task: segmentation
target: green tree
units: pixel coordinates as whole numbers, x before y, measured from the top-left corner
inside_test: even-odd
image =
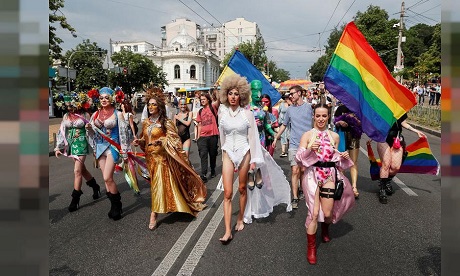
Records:
[[[103,65],[107,51],[101,48],[94,42],[90,42],[90,40],[84,40],[82,43],[78,44],[74,50],[66,52],[64,60],[69,67],[76,69],[77,75],[74,85],[75,89],[79,91],[86,91],[95,87],[99,88],[107,85],[107,70],[103,69]]]
[[[314,82],[322,81],[333,54],[335,50],[340,39],[342,33],[345,27],[345,24],[338,29],[336,27],[331,33],[329,37],[325,46],[326,49],[325,54],[320,57],[311,67],[309,71],[310,75],[310,79]]]
[[[395,64],[397,51],[388,51],[397,47],[398,43],[397,35],[398,37],[399,32],[398,28],[393,28],[393,25],[399,22],[395,19],[389,21],[389,16],[386,11],[377,6],[370,5],[365,13],[358,12],[354,20],[356,25],[366,38],[369,43],[377,53],[387,53],[384,55],[380,55],[380,57],[390,72],[393,70]]]
[[[152,60],[145,56],[125,50],[119,52],[114,54],[111,58],[116,70],[109,73],[109,82],[112,87],[121,86],[125,93],[130,93],[134,90],[141,90],[143,86],[152,83],[163,87],[168,84],[166,78],[166,73],[162,71],[162,69],[154,64]]]
[[[49,0],[49,12],[50,10],[49,19],[49,64],[51,65],[54,59],[55,60],[63,58],[61,54],[62,49],[59,45],[64,41],[56,35],[57,25],[61,28],[68,30],[76,38],[75,30],[67,21],[66,17],[59,9],[64,7],[64,0]]]
[[[264,64],[268,61],[265,52],[265,44],[262,39],[258,38],[254,43],[249,41],[240,43],[236,47],[254,66],[260,70],[264,70]],[[227,53],[222,62],[224,68],[228,63],[235,50],[233,48],[231,52]]]
[[[422,53],[426,52],[432,43],[431,40],[433,36],[434,30],[434,26],[430,26],[425,24],[418,24],[413,26],[404,33],[406,37],[406,42],[402,44],[402,50],[404,54],[404,63],[405,67],[411,68],[415,66],[417,60],[422,54]]]

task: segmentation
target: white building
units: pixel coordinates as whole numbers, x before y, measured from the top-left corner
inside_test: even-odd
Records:
[[[215,26],[207,27],[203,27],[202,30],[201,38],[206,47],[212,52],[218,56],[220,60],[223,60],[226,54],[232,51],[233,48],[237,45],[244,42],[255,42],[259,38],[263,40],[260,30],[256,22],[252,22],[248,21],[243,18],[236,18],[235,20],[229,21],[223,24],[223,26],[213,27]]]
[[[112,48],[114,53],[120,51],[122,46],[126,49],[134,52],[134,46],[137,46],[137,50],[143,49],[145,52],[138,52],[150,58],[157,66],[161,67],[166,74],[166,78],[169,84],[164,90],[173,93],[182,88],[195,88],[212,86],[217,80],[220,74],[220,61],[216,55],[207,49],[201,42],[201,30],[199,25],[187,19],[180,18],[173,21],[165,26],[161,27],[162,35],[162,46],[158,47],[146,42],[142,48],[135,42],[120,42],[116,45],[112,41]]]

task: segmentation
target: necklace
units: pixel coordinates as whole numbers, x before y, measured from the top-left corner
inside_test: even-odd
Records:
[[[150,121],[153,123],[157,123],[159,118],[159,116],[155,117],[149,117]]]
[[[113,112],[113,109],[110,110],[110,111],[106,109],[101,109],[100,114],[99,112],[99,116],[98,116],[101,121],[105,121],[107,119],[112,116]]]

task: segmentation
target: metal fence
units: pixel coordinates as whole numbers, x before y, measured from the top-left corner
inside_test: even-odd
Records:
[[[441,130],[441,111],[440,106],[429,106],[417,105],[411,109],[408,113],[408,119],[413,122],[420,125],[429,127],[433,128],[437,130]]]

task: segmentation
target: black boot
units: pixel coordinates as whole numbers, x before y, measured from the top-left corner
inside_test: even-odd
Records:
[[[387,195],[386,191],[385,180],[383,179],[378,180],[380,181],[379,188],[380,186],[379,195],[379,199],[380,203],[385,204],[387,204]]]
[[[72,196],[72,200],[68,208],[69,212],[73,212],[77,210],[78,210],[79,206],[80,197],[83,193],[82,191],[78,191],[74,189],[71,195]]]
[[[94,200],[99,198],[101,194],[100,191],[100,187],[97,183],[94,177],[92,179],[86,182],[87,185],[93,189],[93,196],[92,196]]]
[[[387,179],[386,177],[385,188],[387,195],[391,196],[394,192],[394,191],[391,181],[392,183],[392,180],[394,176],[390,175]]]
[[[121,219],[122,209],[121,196],[119,192],[116,194],[109,193],[109,198],[111,202],[111,209],[108,214],[109,218],[110,218],[116,221],[117,220]]]

